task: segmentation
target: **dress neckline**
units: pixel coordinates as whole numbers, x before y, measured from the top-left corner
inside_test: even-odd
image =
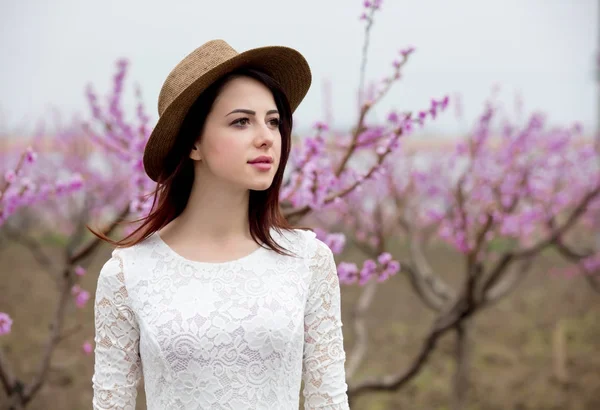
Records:
[[[159,246],[166,250],[170,255],[179,260],[191,265],[207,268],[208,267],[213,267],[217,268],[247,262],[263,252],[268,250],[262,245],[248,254],[235,259],[219,262],[199,261],[186,258],[171,248],[161,237],[157,230],[152,236],[154,237]]]

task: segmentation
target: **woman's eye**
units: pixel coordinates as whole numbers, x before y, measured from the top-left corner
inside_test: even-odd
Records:
[[[249,123],[249,119],[247,118],[241,118],[233,122],[233,124],[242,126],[250,124]]]
[[[280,120],[277,118],[273,118],[275,119],[270,120],[271,125],[274,126],[278,127],[280,124]]]

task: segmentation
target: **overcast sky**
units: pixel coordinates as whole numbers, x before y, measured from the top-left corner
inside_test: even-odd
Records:
[[[148,110],[155,120],[158,93],[167,74],[182,57],[211,38],[223,38],[239,51],[266,45],[284,45],[296,48],[305,55],[313,70],[313,86],[296,114],[298,125],[305,126],[324,117],[323,81],[331,78],[335,125],[344,126],[356,118],[355,104],[364,26],[358,19],[362,9],[362,1],[352,0],[203,1],[105,0],[0,0],[0,110],[4,129],[32,122],[47,113],[50,105],[58,107],[66,116],[75,112],[88,113],[83,91],[90,81],[102,94],[108,90],[116,59],[124,56],[132,61],[130,80],[141,84]],[[383,103],[380,114],[392,107],[404,110],[428,107],[430,98],[460,92],[465,109],[466,122],[458,121],[450,111],[429,127],[432,132],[454,134],[461,131],[475,119],[494,84],[501,84],[503,100],[511,105],[516,91],[521,92],[526,110],[544,110],[555,123],[582,122],[588,130],[596,125],[598,90],[593,69],[598,39],[598,0],[384,0],[382,11],[375,16],[367,75],[374,79],[390,73],[390,64],[399,49],[412,44],[417,50],[404,72],[404,79]]]

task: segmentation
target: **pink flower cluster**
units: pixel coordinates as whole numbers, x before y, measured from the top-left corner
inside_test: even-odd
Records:
[[[393,165],[395,196],[400,198],[414,218],[418,229],[439,224],[439,236],[464,254],[477,248],[481,234],[485,244],[499,238],[516,240],[517,246],[528,246],[548,234],[550,223],[557,223],[588,195],[600,186],[600,171],[592,141],[582,137],[580,125],[560,128],[547,126],[545,117],[534,113],[522,128],[504,121],[499,127],[492,127],[499,114],[499,109],[490,103],[467,139],[456,144],[453,153],[449,155],[442,151],[429,153],[417,162],[405,155]],[[588,214],[600,210],[598,198],[588,206]],[[409,169],[405,164],[413,164]]]
[[[105,152],[108,157],[116,159],[119,166],[125,166],[121,174],[128,176],[125,182],[126,188],[123,192],[127,192],[125,199],[129,205],[129,210],[134,217],[143,217],[149,213],[152,201],[149,195],[157,186],[145,173],[143,165],[143,151],[151,131],[150,118],[146,113],[142,100],[140,88],[136,88],[136,95],[137,101],[135,122],[127,120],[124,114],[123,101],[124,82],[128,67],[128,60],[118,60],[117,65],[117,71],[113,79],[113,90],[107,97],[108,107],[102,107],[98,102],[98,98],[90,85],[87,89],[87,96],[93,117],[91,122],[85,125],[86,132],[92,140]]]
[[[393,260],[391,253],[385,252],[380,254],[376,261],[372,259],[368,259],[364,261],[361,270],[355,263],[341,262],[338,266],[338,274],[340,279],[340,283],[347,284],[354,284],[358,282],[359,286],[363,286],[370,280],[376,277],[379,282],[383,282],[400,271],[400,264],[397,260]]]
[[[83,187],[83,181],[80,175],[74,175],[61,181],[46,181],[32,173],[31,164],[36,162],[38,155],[30,146],[20,157],[17,161],[16,167],[4,170],[3,180],[0,180],[0,226],[13,214],[22,207],[30,207],[38,203],[46,201],[50,198],[63,197],[79,190]],[[13,154],[9,152],[4,154],[3,162],[8,163],[13,162],[9,155]]]
[[[383,2],[382,0],[365,0],[363,3],[364,12],[360,15],[360,20],[365,20],[369,21],[372,17],[372,15],[375,11],[380,10],[381,6]]]
[[[357,134],[354,142],[352,135],[330,133],[330,140],[328,144],[325,133],[330,127],[322,122],[317,122],[314,126],[317,135],[302,140],[292,151],[290,158],[290,178],[282,188],[281,197],[282,202],[288,201],[296,207],[307,206],[320,211],[332,206],[338,206],[342,204],[340,192],[350,193],[353,187],[360,192],[362,183],[375,179],[385,171],[381,161],[365,172],[360,170],[355,166],[344,169],[341,173],[336,171],[340,160],[339,153],[333,152],[336,148],[351,148],[351,157],[359,157],[364,154],[368,155],[374,152],[382,159],[399,150],[399,137],[412,133],[414,123],[422,126],[428,118],[433,120],[437,114],[448,106],[448,97],[441,100],[433,100],[429,109],[421,112],[416,119],[409,113],[391,112],[388,116],[389,122],[385,125],[365,126],[363,131]],[[336,197],[337,201],[329,200]]]

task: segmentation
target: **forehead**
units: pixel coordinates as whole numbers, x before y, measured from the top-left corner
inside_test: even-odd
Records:
[[[257,80],[247,77],[236,77],[225,84],[220,91],[215,101],[214,105],[216,110],[221,109],[247,108],[266,109],[268,110],[276,108],[274,99],[270,90],[263,84]]]

